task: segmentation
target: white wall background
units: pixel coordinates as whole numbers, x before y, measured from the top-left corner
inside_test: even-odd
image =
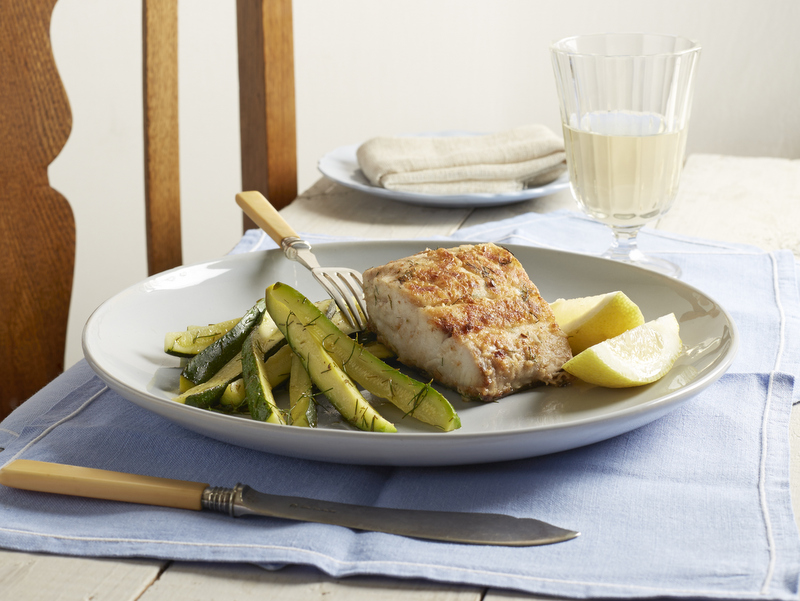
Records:
[[[534,0],[294,0],[299,182],[301,191],[317,180],[316,159],[332,149],[381,134],[452,129],[495,131],[534,121],[560,130],[548,45],[554,40],[579,33],[637,30],[679,34],[698,39],[703,46],[688,145],[690,152],[800,158],[800,35],[800,3],[796,0],[562,0],[555,2]],[[59,0],[52,19],[52,38],[57,63],[71,102],[74,124],[67,146],[50,168],[51,185],[69,198],[76,216],[78,239],[75,284],[68,337],[67,366],[80,359],[80,330],[93,309],[110,296],[145,277],[141,60],[141,0]],[[180,70],[181,149],[184,261],[192,264],[227,253],[241,235],[241,216],[233,196],[240,189],[235,0],[182,0],[180,7]]]

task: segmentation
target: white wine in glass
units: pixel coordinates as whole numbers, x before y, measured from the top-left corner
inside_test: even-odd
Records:
[[[639,34],[603,34],[570,38],[553,45],[552,52],[560,100],[564,137],[572,192],[584,213],[612,228],[615,241],[604,256],[676,276],[681,273],[677,266],[662,259],[646,256],[637,248],[636,237],[640,227],[666,213],[676,197],[684,158],[694,69],[699,46],[685,38]]]

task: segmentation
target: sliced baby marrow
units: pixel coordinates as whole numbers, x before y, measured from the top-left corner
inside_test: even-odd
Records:
[[[165,336],[164,349],[166,353],[174,356],[190,358],[198,354],[229,331],[239,322],[240,318],[230,320],[206,326],[191,326],[182,332],[168,332]]]
[[[267,289],[266,299],[268,312],[281,330],[293,351],[300,359],[315,386],[329,399],[331,403],[347,421],[359,429],[384,432],[396,432],[395,427],[381,416],[368,402],[345,372],[338,367],[319,342],[309,331],[307,324],[300,320],[290,309],[272,294],[277,284]],[[318,309],[313,307],[317,314],[322,316]]]
[[[270,384],[273,389],[277,387],[288,379],[290,379],[293,352],[290,346],[286,345],[281,347],[267,358],[265,364]],[[364,346],[377,357],[383,359],[391,358],[395,356],[393,352],[382,344],[378,342],[371,342]]]
[[[259,326],[252,330],[245,340],[242,349],[242,369],[245,388],[245,397],[251,417],[256,420],[280,424],[285,424],[281,411],[276,404],[265,365],[264,356],[273,347],[285,339],[270,316],[264,313]]]
[[[289,345],[276,346],[273,353],[269,353],[266,359],[266,369],[271,387],[275,388],[290,378],[293,351]],[[332,300],[326,300],[315,304],[320,310],[336,322],[341,321],[346,322],[345,318],[339,314],[338,308]],[[387,353],[392,354],[388,348],[383,347]]]
[[[291,366],[293,351],[289,345],[285,345],[267,359],[265,363],[266,371],[271,388],[275,388],[290,378]]]
[[[396,357],[395,353],[390,349],[381,343],[376,341],[371,341],[363,344],[363,348],[374,356],[379,359],[388,359]]]
[[[431,386],[413,379],[385,363],[344,334],[307,299],[287,284],[277,283],[269,288],[268,311],[271,303],[285,306],[287,312],[297,316],[297,320],[303,324],[307,330],[341,366],[347,374],[372,394],[388,400],[408,415],[446,431],[454,430],[461,426],[460,418],[448,400]]]
[[[189,405],[207,409],[214,405],[221,397],[230,383],[242,376],[242,368],[241,353],[238,353],[215,374],[207,381],[191,388],[174,399],[175,401]]]
[[[313,384],[310,377],[304,367],[301,360],[296,354],[292,353],[290,378],[289,385],[290,424],[294,426],[307,427],[317,427],[317,417],[316,404],[313,398]]]
[[[220,399],[220,405],[230,410],[237,410],[245,404],[245,392],[244,381],[242,377],[239,377],[231,382],[225,389]]]
[[[262,298],[244,315],[238,323],[221,337],[189,360],[181,375],[197,385],[206,382],[223,366],[241,351],[244,341],[247,336],[259,322],[265,310],[265,304]]]

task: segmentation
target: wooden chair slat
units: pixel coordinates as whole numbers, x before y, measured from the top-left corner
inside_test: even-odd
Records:
[[[237,6],[242,172],[242,190],[256,190],[265,195],[276,208],[284,208],[297,197],[297,176],[295,95],[293,49],[293,29],[291,0],[237,0]],[[244,229],[256,227],[248,217],[244,216]]]
[[[75,266],[76,226],[68,201],[48,184],[48,167],[66,143],[72,126],[70,106],[55,65],[50,39],[50,21],[56,0],[0,0],[0,225],[0,400],[0,419],[63,371],[67,324]],[[292,18],[291,0],[237,0],[243,175],[243,188],[257,190],[268,196],[276,206],[287,206],[297,195]],[[148,271],[152,274],[182,265],[178,97],[178,0],[143,0],[143,56],[146,226]]]
[[[181,213],[179,139],[178,76],[178,0],[143,0],[143,67],[145,166],[145,193],[148,272],[151,275],[182,265]]]
[[[75,258],[75,221],[68,201],[49,185],[47,168],[66,143],[72,124],[70,107],[54,61],[49,34],[50,18],[56,1],[20,2],[2,0],[0,23],[0,192],[0,335],[0,419],[62,371]]]

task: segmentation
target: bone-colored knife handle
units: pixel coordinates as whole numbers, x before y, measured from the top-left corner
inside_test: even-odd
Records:
[[[209,484],[139,475],[30,460],[19,459],[11,462],[0,470],[0,484],[11,487],[34,491],[69,495],[186,509],[200,510],[202,494]]]
[[[297,233],[283,218],[265,197],[259,191],[247,191],[236,194],[236,201],[246,214],[279,245],[286,238],[295,238],[299,237]]]

